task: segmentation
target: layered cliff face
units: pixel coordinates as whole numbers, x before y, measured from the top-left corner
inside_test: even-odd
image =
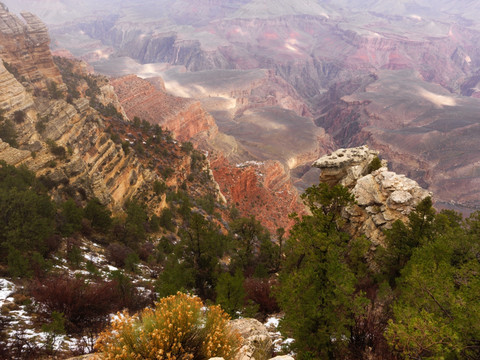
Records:
[[[297,190],[293,186],[289,175],[279,161],[268,161],[264,162],[250,161],[235,164],[229,161],[221,154],[213,154],[210,163],[214,177],[220,186],[220,191],[225,197],[228,203],[235,207],[244,216],[254,215],[259,221],[273,233],[281,226],[288,230],[293,224],[293,220],[288,220],[287,215],[293,212],[304,213],[304,206],[299,202]]]
[[[276,161],[261,162],[257,161],[247,161],[253,157],[247,153],[243,146],[232,138],[217,132],[217,127],[211,115],[205,112],[199,102],[191,99],[178,97],[166,94],[163,90],[163,82],[158,78],[149,81],[143,80],[133,75],[116,79],[112,81],[119,98],[130,118],[137,116],[154,124],[156,123],[172,131],[176,138],[182,141],[192,141],[194,145],[207,152],[213,177],[218,184],[220,192],[228,204],[235,206],[243,216],[255,215],[271,232],[275,232],[278,227],[288,227],[293,224],[286,220],[289,213],[293,211],[301,212],[303,208],[299,203],[297,192],[293,186],[288,172],[280,162]],[[153,86],[150,82],[154,82],[157,86]]]
[[[28,92],[22,84],[18,82],[16,78],[9,72],[8,72],[3,63],[0,63],[0,106],[6,114],[12,113],[19,110],[25,110],[33,106],[33,99],[32,95]]]
[[[420,187],[417,182],[404,176],[388,170],[383,160],[382,167],[369,173],[369,166],[374,158],[378,156],[378,152],[371,150],[366,146],[356,148],[340,149],[317,160],[313,165],[321,170],[320,180],[331,185],[340,184],[350,189],[357,203],[345,209],[342,215],[346,220],[347,229],[354,236],[365,235],[372,244],[372,251],[377,245],[385,246],[385,239],[384,230],[389,229],[396,220],[407,222],[409,213],[415,208],[418,203],[428,196],[433,196],[430,192]]]
[[[69,82],[68,91],[77,91],[76,95],[64,101],[67,86],[60,81],[54,93],[39,92],[34,89],[47,84],[49,67],[36,66],[37,59],[40,65],[47,64],[52,67],[51,74],[60,74],[54,62],[42,35],[38,42],[32,43],[33,36],[17,19],[2,8],[4,23],[12,29],[16,23],[18,31],[8,35],[17,36],[19,49],[28,53],[25,63],[32,62],[30,69],[35,69],[36,77],[26,77],[30,73],[25,69],[18,72],[26,78],[20,83],[0,62],[0,107],[3,112],[2,122],[11,121],[18,145],[12,146],[0,139],[0,159],[14,165],[24,164],[39,176],[55,199],[59,200],[70,197],[80,202],[95,197],[114,210],[119,210],[128,199],[142,196],[145,203],[152,206],[154,212],[159,213],[163,207],[152,196],[152,185],[155,180],[165,181],[166,185],[175,189],[185,182],[192,169],[190,156],[164,134],[159,136],[150,134],[144,129],[134,129],[128,119],[123,117],[123,109],[112,86],[105,78],[89,75],[86,67],[74,62],[62,67]],[[216,194],[215,183],[206,180],[203,185],[191,184],[193,191],[199,192],[200,196],[208,191]],[[184,125],[183,118],[188,117],[176,108],[173,113],[180,117],[180,127]],[[187,136],[196,130],[187,130],[183,133]],[[36,28],[46,29],[44,25],[38,24]],[[14,112],[22,115],[19,121]],[[192,115],[205,113],[200,110]],[[34,55],[42,53],[41,59]],[[62,78],[54,76],[55,82]],[[33,26],[30,18],[28,27]],[[27,43],[30,47],[22,48]],[[170,174],[166,179],[167,169]],[[90,106],[94,104],[98,110]]]
[[[190,99],[172,96],[157,88],[149,82],[134,75],[128,76],[116,79],[111,82],[119,99],[129,118],[132,119],[136,116],[153,124],[157,124],[171,131],[178,140],[183,141],[187,141],[198,136],[203,136],[207,138],[215,135],[217,128],[214,119],[202,107],[200,102]]]
[[[37,16],[26,12],[21,14],[24,20],[20,20],[16,15],[9,13],[4,5],[0,3],[0,43],[3,45],[0,49],[0,57],[18,72],[18,76],[22,77],[39,90],[46,90],[49,82],[55,82],[60,85],[62,84],[61,76],[52,59],[49,47],[50,39],[48,35],[47,28],[40,20]]]

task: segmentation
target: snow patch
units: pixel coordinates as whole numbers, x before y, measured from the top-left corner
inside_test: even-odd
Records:
[[[236,167],[239,168],[243,168],[249,166],[260,166],[264,165],[264,162],[250,160],[242,163],[236,164]]]

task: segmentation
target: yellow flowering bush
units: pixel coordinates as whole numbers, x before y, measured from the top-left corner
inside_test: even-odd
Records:
[[[131,316],[124,312],[119,314],[108,329],[101,333],[95,346],[96,350],[102,353],[102,358],[106,360],[130,360],[151,359],[164,360],[162,359],[200,360],[212,357],[222,357],[226,360],[233,359],[241,340],[240,335],[229,328],[228,324],[229,316],[218,306],[211,306],[205,308],[200,298],[177,292],[177,295],[167,297],[160,300],[156,305],[155,309],[145,309],[139,314]]]

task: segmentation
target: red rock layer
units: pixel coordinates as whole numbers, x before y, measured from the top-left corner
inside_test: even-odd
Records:
[[[216,131],[216,125],[213,117],[204,110],[199,102],[189,99],[172,96],[155,88],[151,83],[134,75],[129,75],[111,81],[119,100],[129,118],[132,119],[136,116],[153,124],[157,124],[171,131],[178,140],[183,141],[189,140],[200,133],[208,131],[213,135]]]
[[[293,224],[292,220],[287,217],[291,212],[304,213],[305,208],[298,200],[298,195],[282,165],[277,161],[268,161],[261,163],[249,162],[237,165],[231,163],[221,155],[216,155],[210,162],[214,177],[228,203],[235,206],[243,216],[253,215],[273,233],[280,227],[290,229]]]

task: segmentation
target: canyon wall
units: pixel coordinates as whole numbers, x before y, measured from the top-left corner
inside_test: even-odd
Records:
[[[50,40],[46,25],[36,16],[27,12],[21,13],[24,22],[14,14],[9,13],[4,5],[0,3],[0,42],[2,45],[0,49],[0,58],[18,72],[18,77],[22,77],[39,90],[46,90],[49,82],[54,82],[61,86],[63,83],[59,72],[53,62],[49,47]]]
[[[202,107],[199,101],[172,96],[163,91],[159,90],[149,82],[134,75],[130,75],[112,80],[112,84],[119,99],[126,113],[131,120],[136,116],[153,124],[157,124],[171,131],[176,138],[181,141],[187,141],[198,136],[210,137],[215,135],[217,131],[217,127],[213,118]]]

